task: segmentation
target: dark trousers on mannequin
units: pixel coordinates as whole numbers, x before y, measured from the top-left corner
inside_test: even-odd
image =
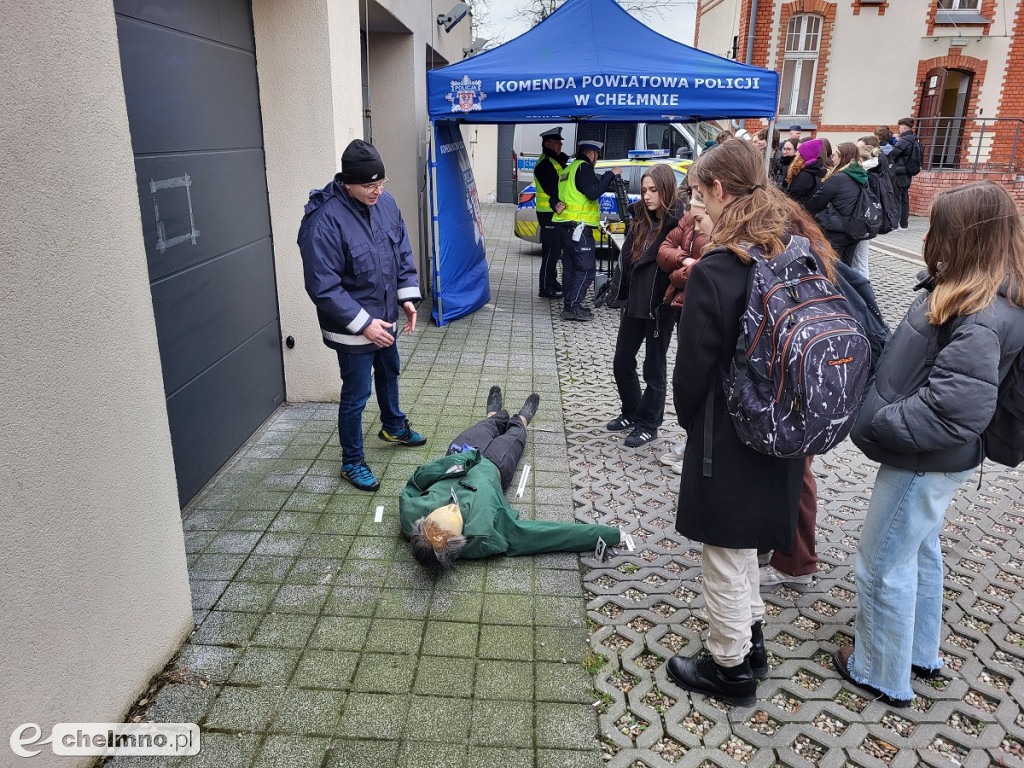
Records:
[[[509,416],[508,411],[502,410],[470,426],[456,437],[449,447],[448,454],[476,448],[489,460],[497,466],[501,479],[502,490],[508,489],[525,448],[527,436],[526,427],[518,416]]]

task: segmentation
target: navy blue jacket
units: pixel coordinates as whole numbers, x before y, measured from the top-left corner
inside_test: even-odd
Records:
[[[315,305],[325,345],[334,349],[352,353],[372,352],[378,348],[362,336],[362,331],[376,318],[393,324],[398,320],[401,303],[421,299],[415,264],[407,230],[395,200],[386,190],[373,206],[366,206],[349,196],[338,176],[324,189],[311,191],[297,239],[303,261],[306,290]]]

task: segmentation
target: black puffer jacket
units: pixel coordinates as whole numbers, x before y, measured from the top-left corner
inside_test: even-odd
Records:
[[[925,316],[930,294],[919,295],[886,346],[879,362],[875,380],[869,387],[851,435],[856,445],[871,459],[893,467],[920,472],[957,472],[975,467],[984,459],[981,435],[994,415],[999,384],[1024,344],[1024,309],[1008,303],[1003,291],[989,307],[974,314],[953,319],[950,342],[939,351],[938,342],[939,327],[930,325]]]
[[[816,159],[813,163],[805,165],[794,177],[791,183],[784,187],[784,191],[794,200],[806,208],[808,202],[821,185],[822,181],[828,171],[820,161]]]
[[[853,162],[841,171],[836,172],[823,182],[817,191],[806,204],[806,208],[816,219],[834,248],[839,249],[853,242],[846,234],[845,221],[853,216],[861,189],[867,184],[867,175],[862,166]],[[830,202],[837,216],[824,214]]]

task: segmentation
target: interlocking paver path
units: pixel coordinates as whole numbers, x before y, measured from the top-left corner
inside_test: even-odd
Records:
[[[634,451],[602,427],[618,410],[610,366],[618,314],[602,308],[593,324],[562,323],[557,305],[535,297],[537,249],[512,238],[512,205],[484,206],[493,303],[441,329],[425,323],[413,339],[401,338],[403,407],[430,442],[423,448],[401,449],[379,443],[375,402],[366,413],[367,459],[383,480],[378,494],[359,493],[341,481],[334,405],[294,404],[281,408],[183,514],[197,630],[131,716],[201,724],[204,750],[194,759],[120,758],[108,766],[300,767],[433,766],[573,768],[577,766],[795,766],[1024,765],[1024,674],[1024,501],[1019,473],[992,467],[958,494],[943,534],[947,576],[943,653],[949,669],[934,686],[916,680],[914,708],[894,711],[868,699],[832,671],[827,652],[851,636],[856,597],[851,566],[875,468],[849,442],[814,463],[819,481],[818,549],[822,569],[809,588],[767,590],[767,638],[772,670],[752,708],[734,708],[679,690],[666,679],[662,663],[674,652],[696,653],[706,626],[700,585],[699,546],[674,534],[674,507],[679,478],[656,461],[671,439],[682,436],[670,407],[662,439]],[[543,398],[523,463],[532,465],[524,499],[509,498],[527,516],[618,523],[632,530],[639,550],[603,563],[571,554],[471,562],[437,581],[424,576],[397,532],[397,494],[416,465],[441,454],[449,438],[482,415],[488,387],[500,384],[513,411],[531,390]],[[872,257],[873,280],[886,316],[894,324],[907,306],[918,265],[878,251]],[[918,248],[923,221],[915,219],[911,230],[881,238],[908,254]]]

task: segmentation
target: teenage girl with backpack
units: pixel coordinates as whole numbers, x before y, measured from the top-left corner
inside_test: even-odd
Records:
[[[703,590],[710,627],[707,657],[674,656],[667,664],[667,675],[681,687],[745,707],[756,701],[756,679],[769,673],[762,632],[764,604],[759,595],[758,549],[788,548],[793,538],[805,465],[805,458],[783,459],[760,453],[741,442],[726,407],[722,381],[735,353],[747,300],[747,289],[752,260],[747,250],[755,246],[771,259],[795,244],[787,231],[787,212],[769,186],[763,157],[746,141],[730,141],[702,154],[689,172],[714,226],[709,247],[691,269],[679,325],[678,352],[673,381],[674,401],[680,424],[687,432],[676,524],[678,533],[702,543]]]
[[[608,431],[632,430],[623,443],[628,447],[635,448],[654,440],[663,421],[667,384],[667,351],[679,311],[662,301],[669,284],[668,274],[659,269],[657,261],[659,246],[679,222],[682,206],[676,202],[676,177],[669,164],[654,164],[641,178],[641,200],[631,206],[633,219],[620,254],[620,273],[622,277],[617,297],[622,309],[613,361],[613,372],[621,404],[621,414],[607,424]],[[643,373],[646,389],[641,389],[637,371],[637,354],[642,344],[645,348]]]
[[[981,181],[938,193],[933,200],[923,252],[928,276],[921,286],[929,289],[915,300],[882,353],[874,383],[869,387],[851,437],[869,459],[881,462],[864,522],[855,567],[858,598],[854,646],[841,647],[832,654],[835,667],[844,678],[894,707],[908,707],[914,695],[910,677],[934,678],[943,666],[939,653],[943,600],[943,567],[939,536],[947,506],[984,457],[981,436],[995,413],[999,385],[1024,344],[1024,227],[1010,195],[995,182]]]
[[[853,267],[858,243],[847,234],[848,222],[855,214],[856,205],[862,189],[867,185],[867,173],[859,161],[860,154],[857,145],[851,142],[845,142],[839,145],[833,156],[834,164],[818,190],[808,202],[806,207],[818,222],[832,246],[843,261]],[[866,263],[858,270],[867,275]]]

